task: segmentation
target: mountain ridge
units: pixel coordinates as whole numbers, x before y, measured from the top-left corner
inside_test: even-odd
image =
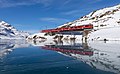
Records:
[[[18,31],[16,28],[9,24],[4,21],[0,21],[0,39],[22,39],[26,38],[29,34],[29,33],[21,31]]]
[[[119,13],[120,13],[119,10],[120,12],[120,4],[117,5],[112,7],[108,7],[93,11],[94,12],[89,13],[89,14],[82,17],[77,20],[74,20],[76,21],[66,23],[60,26],[57,27],[61,27],[66,26],[66,27],[73,26],[82,25],[89,24],[90,23],[94,25],[94,28],[101,28],[107,26],[108,23],[103,23],[111,19],[114,19],[111,21],[114,21],[114,23],[116,22],[113,20],[117,20],[115,21],[118,22],[120,25],[120,21],[119,16],[117,18],[116,14]],[[111,24],[110,26],[112,26]],[[102,23],[104,24],[101,24]],[[100,27],[97,27],[98,26]]]

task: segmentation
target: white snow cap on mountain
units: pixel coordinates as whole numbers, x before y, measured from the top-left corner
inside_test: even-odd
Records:
[[[0,39],[22,39],[29,35],[27,32],[19,31],[9,24],[3,21],[0,21]]]

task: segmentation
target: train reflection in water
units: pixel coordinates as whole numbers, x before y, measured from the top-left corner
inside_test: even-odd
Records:
[[[93,54],[93,53],[92,49],[88,49],[88,48],[87,44],[84,44],[84,42],[81,46],[81,44],[67,45],[61,45],[61,42],[60,45],[48,45],[42,46],[42,49],[51,50],[63,53],[68,55],[72,54],[76,54],[85,55],[92,56]]]

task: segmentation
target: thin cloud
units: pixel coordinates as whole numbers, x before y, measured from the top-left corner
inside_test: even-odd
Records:
[[[75,17],[79,18],[90,13],[91,11],[89,10],[95,10],[92,8],[88,8],[84,9],[79,9],[81,10],[78,9],[69,11],[61,12],[60,14],[63,16],[68,16]],[[88,13],[88,11],[89,11],[89,12]]]
[[[52,0],[16,0],[18,1],[14,0],[0,0],[0,6],[1,8],[12,7],[19,6],[30,5],[41,4],[45,6],[49,6],[52,2]]]
[[[61,14],[68,15],[73,15],[77,14],[81,12],[80,10],[73,10],[65,12],[64,12]]]
[[[62,6],[69,4],[71,1],[72,0],[65,0],[67,1],[63,2]]]
[[[103,0],[94,0],[90,1],[92,0],[87,1],[91,4],[93,4],[101,1]]]
[[[70,21],[68,19],[60,18],[56,18],[47,17],[43,18],[40,18],[40,21],[49,22],[59,24],[64,23]]]

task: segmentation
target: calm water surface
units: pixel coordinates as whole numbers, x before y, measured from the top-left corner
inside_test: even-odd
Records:
[[[82,43],[72,43],[66,42],[68,43],[62,42],[55,42],[48,44],[49,43],[34,42],[28,43],[24,41],[15,41],[3,40],[1,41],[0,42],[0,74],[119,74],[120,72],[120,53],[115,51],[119,50],[119,43],[114,43],[114,45],[111,43],[101,43],[97,42],[97,43],[94,42],[90,44]],[[112,48],[111,46],[112,44]],[[114,51],[116,52],[113,52]]]

